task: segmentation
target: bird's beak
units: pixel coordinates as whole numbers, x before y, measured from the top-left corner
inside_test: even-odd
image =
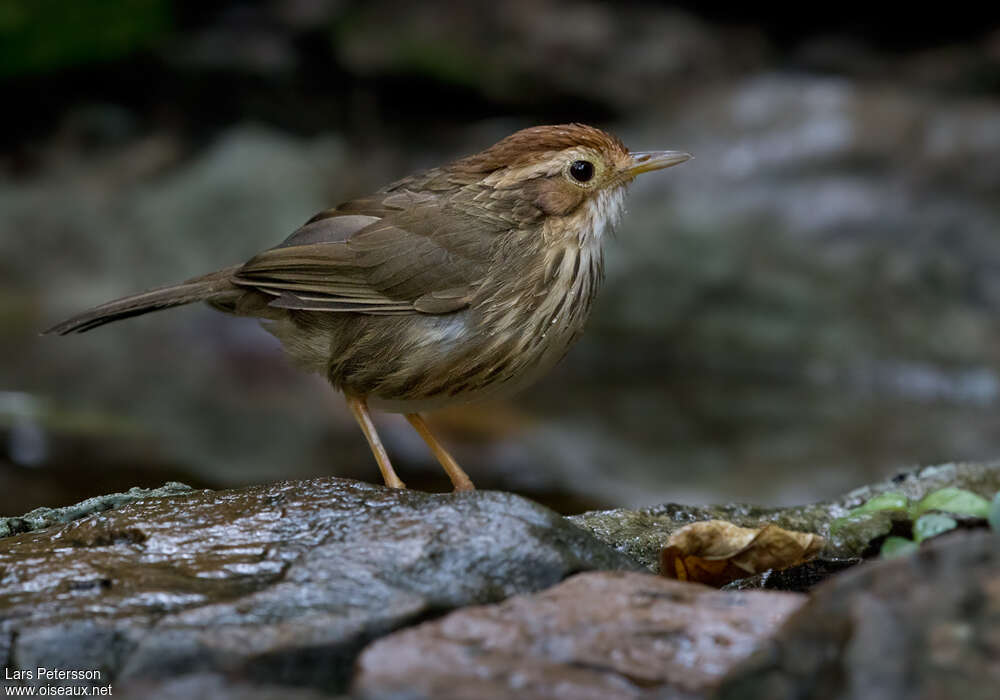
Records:
[[[667,168],[690,160],[693,156],[685,152],[673,151],[651,151],[649,152],[634,152],[630,154],[633,161],[632,167],[627,170],[628,175],[633,178],[638,175],[647,172]]]

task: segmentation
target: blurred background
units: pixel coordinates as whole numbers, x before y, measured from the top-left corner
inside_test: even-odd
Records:
[[[539,123],[583,121],[613,130],[633,149],[688,149],[697,160],[636,181],[618,237],[607,245],[607,279],[586,334],[555,372],[514,400],[442,412],[431,421],[479,486],[517,491],[566,512],[605,506],[740,500],[779,504],[825,498],[914,464],[995,458],[1000,451],[1000,20],[985,4],[977,11],[898,15],[838,4],[840,14],[772,12],[735,2],[367,1],[1,0],[0,79],[4,103],[0,158],[0,514],[174,479],[211,488],[328,474],[378,481],[377,467],[341,399],[320,378],[297,373],[258,324],[193,306],[116,324],[80,337],[39,337],[38,331],[94,303],[230,265],[277,243],[315,212],[419,169],[479,150],[515,129]],[[413,487],[447,491],[448,483],[416,435],[395,415],[375,417],[401,476]]]

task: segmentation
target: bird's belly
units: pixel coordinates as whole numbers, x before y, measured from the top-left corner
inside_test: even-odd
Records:
[[[538,319],[528,317],[501,330],[484,326],[471,315],[456,314],[452,322],[442,322],[442,317],[417,333],[419,347],[403,365],[406,369],[382,381],[367,394],[370,405],[381,410],[406,413],[428,411],[452,404],[507,397],[533,384],[556,365],[580,333],[583,324],[570,323],[570,318],[554,324],[547,320],[548,328],[539,329]]]
[[[545,351],[532,357],[522,356],[517,370],[500,377],[491,376],[492,369],[503,364],[503,357],[484,361],[471,380],[460,381],[455,377],[458,373],[446,366],[429,368],[424,376],[434,379],[441,390],[429,392],[419,397],[405,398],[399,395],[370,394],[368,401],[372,407],[388,412],[407,413],[431,411],[450,405],[509,397],[532,385],[553,368],[563,356],[571,341],[560,345],[558,351],[554,344]]]

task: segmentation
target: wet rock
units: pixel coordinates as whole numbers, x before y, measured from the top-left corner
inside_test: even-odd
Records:
[[[720,592],[700,585],[668,580],[641,573],[599,572],[579,574],[545,592],[515,597],[496,605],[469,608],[383,638],[367,648],[359,658],[353,690],[366,698],[639,698],[700,693],[712,687],[729,668],[745,657],[806,599],[796,594],[761,592]]]
[[[0,518],[0,538],[47,528],[57,524],[66,523],[97,513],[115,509],[138,500],[178,495],[192,491],[191,487],[178,482],[168,482],[161,487],[145,489],[136,487],[124,493],[116,493],[92,497],[74,505],[56,508],[43,507],[35,509],[21,516],[6,517]]]
[[[1000,680],[1000,539],[995,534],[983,531],[954,533],[929,543],[909,557],[878,561],[837,577],[815,589],[810,601],[767,643],[725,681],[717,696],[722,699],[793,698],[811,699],[872,698],[891,700],[962,698],[966,700],[995,699]]]
[[[949,486],[967,489],[990,499],[1000,490],[1000,462],[984,463],[956,463],[925,467],[902,473],[883,482],[853,490],[839,499],[801,506],[783,507],[764,507],[747,504],[732,504],[712,506],[688,506],[670,503],[638,510],[619,509],[586,513],[569,517],[573,522],[589,530],[599,538],[658,572],[659,553],[673,531],[691,522],[712,519],[723,519],[748,528],[771,521],[786,529],[820,534],[828,540],[818,562],[807,564],[807,568],[820,566],[839,570],[838,560],[853,559],[867,554],[872,541],[889,533],[895,522],[889,514],[848,522],[831,535],[829,527],[832,521],[879,494],[891,491],[901,492],[912,500],[918,500],[928,493]]]
[[[224,672],[254,681],[338,690],[345,682],[355,655],[366,642],[403,625],[457,606],[493,602],[514,594],[546,588],[578,570],[638,567],[634,563],[549,510],[514,495],[494,492],[437,495],[387,489],[339,479],[327,478],[216,492],[209,491],[137,501],[120,508],[57,527],[0,539],[1,608],[0,635],[12,667],[97,668],[115,682],[173,678],[196,672]]]

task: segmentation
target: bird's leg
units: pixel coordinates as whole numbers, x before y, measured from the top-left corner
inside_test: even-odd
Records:
[[[416,413],[406,414],[406,418],[426,443],[448,475],[453,484],[455,491],[464,491],[475,490],[475,486],[467,474],[463,471],[455,460],[436,439],[431,432],[420,414]]]
[[[386,486],[393,488],[406,488],[404,483],[395,472],[370,416],[365,399],[348,395],[345,396],[347,403],[356,420],[361,428],[370,446],[372,452],[377,462]]]

